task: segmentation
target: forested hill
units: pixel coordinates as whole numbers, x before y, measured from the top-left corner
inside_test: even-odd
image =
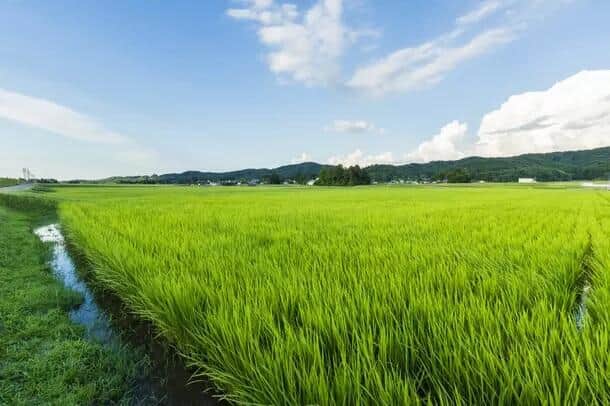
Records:
[[[368,167],[366,171],[373,181],[389,181],[395,179],[414,180],[431,179],[442,179],[449,173],[459,170],[467,172],[472,180],[480,180],[500,182],[516,181],[520,177],[531,177],[541,181],[551,181],[607,179],[610,173],[610,146],[591,150],[549,153],[543,154],[529,154],[504,158],[493,158],[471,157],[454,161],[438,161],[422,164],[390,165],[376,165]],[[268,181],[272,176],[277,180],[291,180],[303,182],[318,176],[322,168],[330,166],[311,162],[284,166],[273,169],[247,169],[229,172],[205,172],[191,171],[180,173],[149,176],[119,177],[102,180],[106,182],[133,183],[189,184],[211,182],[247,182],[253,180]]]
[[[283,166],[273,169],[246,169],[228,172],[209,172],[189,171],[181,173],[173,173],[156,176],[118,177],[103,180],[120,183],[149,183],[172,184],[190,184],[210,182],[247,182],[253,180],[266,181],[273,175],[282,180],[286,179],[307,181],[318,176],[322,168],[330,166],[307,161],[306,163],[295,164]]]
[[[422,164],[410,164],[397,166],[391,165],[376,165],[366,168],[373,180],[384,181],[395,179],[433,179],[447,173],[460,169],[467,171],[473,180],[480,180],[502,182],[516,181],[520,177],[531,177],[541,181],[585,180],[603,178],[607,179],[610,169],[610,147],[579,151],[559,152],[539,154],[528,154],[512,157],[494,158],[471,157],[453,161],[439,161]]]

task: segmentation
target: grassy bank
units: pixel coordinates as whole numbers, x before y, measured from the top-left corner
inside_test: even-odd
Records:
[[[604,403],[610,401],[608,347],[610,308],[608,233],[610,226],[610,204],[606,194],[574,189],[499,187],[331,188],[250,188],[100,187],[56,189],[60,213],[71,239],[94,265],[95,277],[142,317],[153,322],[157,330],[234,401],[270,404],[415,404],[419,402],[473,404]],[[588,307],[583,329],[576,326],[575,312],[582,299]]]
[[[48,250],[31,232],[33,205],[27,215],[0,206],[0,404],[14,405],[53,404],[69,405],[127,403],[131,401],[132,384],[142,366],[127,352],[121,349],[110,349],[99,344],[83,339],[84,330],[73,324],[68,317],[68,311],[81,302],[82,298],[77,294],[62,287],[52,274],[46,263],[49,256]]]
[[[19,184],[19,180],[18,179],[10,178],[6,178],[0,177],[0,187],[14,186],[15,185]]]

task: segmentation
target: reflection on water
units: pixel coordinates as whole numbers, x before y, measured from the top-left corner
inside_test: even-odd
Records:
[[[58,224],[52,224],[38,228],[34,232],[44,243],[53,243],[53,257],[50,265],[54,274],[66,287],[82,294],[84,298],[84,303],[77,308],[70,311],[70,318],[76,323],[82,325],[86,328],[87,336],[103,343],[109,343],[115,338],[111,328],[109,319],[100,309],[95,302],[93,294],[82,279],[77,274],[75,265],[69,255],[65,246],[65,241]]]
[[[586,312],[587,311],[586,306],[586,302],[591,286],[586,284],[582,291],[581,297],[578,304],[576,312],[576,324],[578,329],[580,330],[584,329]]]

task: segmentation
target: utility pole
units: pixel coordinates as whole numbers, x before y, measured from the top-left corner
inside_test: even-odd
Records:
[[[26,183],[31,181],[32,177],[32,173],[30,172],[29,168],[23,168],[22,171],[23,175],[23,179],[27,182]]]

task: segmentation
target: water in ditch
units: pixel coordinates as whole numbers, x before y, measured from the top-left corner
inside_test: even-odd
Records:
[[[207,393],[208,385],[202,382],[190,382],[190,373],[174,355],[169,353],[166,347],[155,341],[150,327],[124,314],[114,320],[121,330],[125,330],[126,339],[130,343],[147,348],[153,367],[153,376],[141,376],[134,391],[137,396],[133,403],[140,404],[185,405],[212,405],[225,404]],[[73,322],[84,327],[86,332],[86,338],[96,341],[108,346],[120,346],[122,337],[114,327],[108,314],[115,314],[118,309],[115,302],[109,299],[106,307],[100,307],[93,292],[79,274],[77,268],[68,251],[65,240],[59,225],[55,223],[36,228],[34,232],[42,242],[52,244],[52,257],[50,266],[56,278],[66,287],[80,293],[83,297],[83,304],[71,310],[69,316]]]

